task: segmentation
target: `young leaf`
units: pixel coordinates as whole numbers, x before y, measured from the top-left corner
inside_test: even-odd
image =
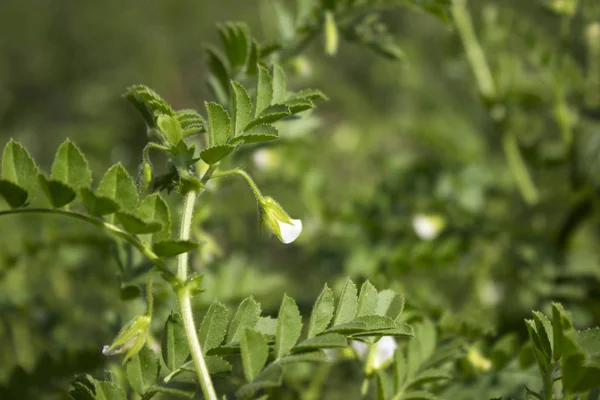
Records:
[[[350,321],[355,318],[357,307],[357,290],[355,284],[348,278],[342,292],[336,312],[334,317],[333,326],[345,323]]]
[[[177,145],[182,139],[183,135],[182,128],[178,120],[174,117],[166,114],[162,114],[157,117],[157,125],[162,132],[163,132],[169,143],[173,146]]]
[[[24,205],[26,200],[32,199],[35,194],[37,186],[37,181],[38,169],[33,159],[21,144],[11,139],[4,148],[2,160],[2,175],[3,181],[12,183],[14,185],[2,185],[2,193],[5,198],[13,208]],[[23,197],[22,191],[14,190],[15,186],[27,192],[27,197],[21,204],[17,204]]]
[[[92,178],[88,163],[81,151],[74,143],[67,139],[58,149],[51,170],[51,179],[60,181],[65,184],[74,189],[89,188],[92,182]]]
[[[377,307],[379,298],[378,297],[378,293],[375,287],[367,280],[363,283],[358,300],[357,311],[357,317],[375,314]]]
[[[182,110],[178,110],[175,115],[181,126],[182,130],[183,138],[197,133],[206,132],[206,123],[202,117],[197,111],[190,109],[186,109]]]
[[[133,234],[149,234],[159,232],[162,228],[162,224],[158,222],[147,222],[141,219],[137,216],[133,214],[124,212],[117,212],[116,215],[117,219],[126,231]]]
[[[174,113],[170,105],[160,96],[156,92],[144,85],[135,85],[128,88],[124,96],[138,109],[144,118],[148,126],[152,127],[156,127],[155,119],[155,115],[164,114],[173,116]]]
[[[208,164],[214,164],[220,161],[224,157],[231,153],[235,148],[235,146],[228,144],[223,144],[225,145],[213,146],[205,149],[201,151],[200,156],[202,160]]]
[[[309,322],[307,337],[309,339],[319,334],[325,330],[333,317],[334,305],[334,298],[332,290],[325,283],[325,286],[314,304]]]
[[[261,309],[259,304],[251,297],[244,299],[239,306],[229,328],[225,344],[229,344],[238,341],[243,332],[247,328],[253,328],[256,324],[259,318]]]
[[[271,125],[264,124],[255,126],[241,135],[235,137],[230,140],[229,144],[233,145],[239,143],[249,144],[275,140],[279,138],[279,134],[276,128]]]
[[[276,358],[279,359],[286,355],[296,343],[300,335],[302,328],[302,319],[297,306],[294,300],[286,295],[285,294],[279,311],[277,322],[276,339],[275,348]]]
[[[232,88],[233,116],[233,136],[234,136],[241,132],[246,125],[251,121],[251,101],[244,87],[239,82],[232,81],[231,84]]]
[[[247,75],[252,76],[256,75],[257,71],[257,67],[259,54],[258,46],[257,42],[253,39],[250,44],[249,49],[247,60],[246,59],[245,71]]]
[[[137,215],[146,221],[152,221],[159,222],[162,226],[161,231],[153,234],[153,240],[157,241],[161,240],[165,240],[169,238],[171,233],[171,220],[169,207],[163,198],[159,193],[153,193],[142,200],[136,212]]]
[[[161,257],[172,257],[177,255],[183,253],[189,252],[194,250],[200,245],[197,243],[192,241],[178,240],[168,240],[154,243],[152,247],[154,253]]]
[[[533,314],[534,320],[542,348],[545,353],[550,360],[553,356],[553,343],[554,345],[552,326],[550,322],[546,316],[542,313],[534,310]]]
[[[251,130],[253,127],[264,124],[269,124],[280,120],[290,115],[291,114],[289,108],[284,105],[278,104],[266,107],[261,113],[244,128],[244,132]]]
[[[120,209],[119,204],[113,200],[109,198],[95,194],[92,190],[85,188],[80,190],[81,198],[86,208],[91,215],[98,217],[114,213]]]
[[[215,301],[210,307],[201,324],[199,331],[199,340],[202,348],[205,353],[214,348],[220,345],[225,337],[227,330],[227,308],[222,304],[217,301]]]
[[[128,379],[132,388],[140,395],[144,394],[156,381],[158,377],[160,369],[160,366],[158,358],[152,350],[145,346],[129,360],[126,366],[126,370]]]
[[[287,95],[286,90],[286,82],[284,73],[283,69],[279,64],[275,64],[273,68],[273,79],[272,83],[273,87],[273,92],[272,103],[276,103],[275,104],[283,102]]]
[[[271,105],[273,96],[273,89],[271,77],[269,72],[267,68],[261,65],[258,65],[258,79],[256,93],[255,104],[255,108],[254,115],[257,116],[261,114],[264,109]]]
[[[220,51],[212,46],[206,46],[205,51],[206,51],[208,68],[210,72],[208,80],[208,84],[214,95],[220,103],[225,103],[229,95],[228,91],[229,89],[229,67],[226,59]]]
[[[114,165],[107,171],[102,179],[96,192],[97,195],[108,198],[119,204],[122,209],[131,212],[136,208],[138,201],[138,197],[137,188],[133,180],[121,163],[119,163]]]
[[[348,343],[346,337],[343,335],[335,333],[329,333],[317,336],[308,339],[300,343],[292,348],[291,352],[294,353],[310,351],[321,349],[330,348],[343,348],[347,347]]]
[[[328,97],[321,91],[317,89],[306,89],[290,94],[286,100],[300,99],[309,101],[324,100],[328,100]]]
[[[38,176],[38,180],[40,187],[50,202],[53,208],[60,208],[72,202],[76,196],[76,192],[70,187],[60,181],[47,179],[44,174],[40,173]]]
[[[178,313],[171,313],[166,322],[164,327],[161,346],[163,360],[166,366],[172,371],[176,369],[184,363],[189,354],[189,350],[184,329],[182,318]]]
[[[230,131],[230,119],[228,114],[221,104],[210,102],[206,102],[205,105],[208,115],[210,147],[224,145],[228,139]]]
[[[245,378],[249,382],[253,381],[254,379],[262,369],[267,361],[268,353],[268,347],[262,335],[254,330],[246,328],[240,339],[241,355]]]

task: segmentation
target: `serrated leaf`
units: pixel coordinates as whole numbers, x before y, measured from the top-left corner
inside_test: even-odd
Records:
[[[328,333],[322,335],[316,336],[308,339],[296,345],[291,351],[293,353],[303,352],[321,349],[330,348],[342,348],[347,347],[348,343],[346,337],[343,335],[335,333]]]
[[[375,310],[375,314],[381,316],[386,316],[391,304],[397,295],[394,291],[388,289],[380,292],[378,294],[377,306]]]
[[[245,69],[246,75],[253,76],[257,74],[257,67],[259,54],[258,45],[256,40],[252,39],[249,48],[248,56],[246,62]]]
[[[240,341],[241,355],[243,368],[246,379],[249,382],[253,381],[265,365],[268,355],[268,347],[262,335],[254,330],[246,328],[241,336]]]
[[[261,114],[264,109],[271,105],[273,96],[273,89],[271,77],[269,72],[267,68],[261,65],[258,65],[258,77],[256,93],[254,107],[255,105],[254,115],[257,116]]]
[[[277,327],[277,319],[269,317],[259,317],[258,321],[254,328],[257,331],[264,335],[275,336]]]
[[[390,385],[389,384],[387,375],[381,371],[376,372],[377,388],[377,394],[378,400],[387,400],[389,397],[389,389]]]
[[[309,339],[319,334],[325,330],[333,317],[334,307],[334,298],[332,290],[326,284],[316,301],[313,307],[308,327],[307,338]]]
[[[156,121],[159,128],[163,133],[167,139],[170,144],[174,146],[178,144],[182,139],[183,135],[182,128],[178,120],[174,117],[166,114],[162,114],[157,117]]]
[[[136,208],[138,201],[138,197],[137,188],[133,180],[121,163],[119,163],[114,165],[106,172],[101,181],[96,192],[97,195],[111,199],[120,205],[121,209],[131,212]]]
[[[286,295],[284,295],[280,308],[277,320],[275,351],[276,358],[279,359],[286,355],[296,343],[300,335],[302,328],[302,319],[295,301]]]
[[[290,99],[281,103],[289,109],[291,114],[295,114],[311,109],[315,107],[315,105],[312,101],[304,99]]]
[[[162,228],[162,224],[158,222],[148,222],[143,220],[137,216],[133,214],[124,212],[117,212],[116,215],[118,221],[123,227],[126,231],[132,234],[149,234],[159,232]]]
[[[557,303],[552,303],[553,315],[552,325],[553,329],[553,340],[554,342],[553,346],[555,354],[555,359],[559,360],[563,353],[565,345],[564,344],[566,334],[573,329],[573,325],[571,320],[564,309],[561,304]]]
[[[211,147],[223,145],[227,142],[230,131],[230,119],[228,114],[221,104],[210,102],[206,102],[205,105],[208,114],[209,134],[209,142]]]
[[[214,375],[221,374],[232,370],[232,365],[224,359],[218,356],[206,356],[205,359],[210,375]]]
[[[60,208],[72,202],[76,196],[76,192],[61,181],[53,180],[48,180],[41,172],[38,176],[38,180],[40,187],[50,202],[53,208]]]
[[[182,130],[183,137],[187,137],[197,133],[206,132],[206,122],[198,112],[194,110],[190,109],[185,109],[183,110],[178,110],[175,115],[181,126]]]
[[[155,241],[165,240],[169,238],[171,234],[171,223],[170,210],[164,198],[158,193],[153,193],[142,200],[136,212],[137,216],[146,221],[151,221],[158,222],[162,225],[162,229],[158,232],[154,233],[152,239]]]
[[[256,324],[259,318],[261,309],[259,304],[251,297],[244,299],[239,306],[228,330],[226,344],[230,344],[239,340],[240,336],[246,328],[253,328]]]
[[[552,326],[550,322],[546,316],[540,312],[534,311],[533,314],[534,320],[536,327],[537,332],[540,339],[540,343],[544,352],[550,360],[553,356],[553,335]]]
[[[264,124],[255,126],[241,135],[239,135],[229,141],[230,144],[233,145],[240,143],[249,144],[262,142],[275,140],[279,138],[279,134],[276,128],[271,125],[266,125]]]
[[[355,284],[348,278],[342,292],[335,314],[333,322],[333,326],[339,325],[351,321],[355,317],[357,309],[357,290]]]
[[[208,77],[208,85],[219,102],[224,103],[226,102],[229,96],[229,66],[227,60],[220,51],[212,46],[206,46],[207,63],[210,73]]]
[[[210,350],[220,345],[225,337],[227,330],[227,325],[228,319],[227,308],[222,304],[215,300],[210,307],[201,324],[199,331],[199,340],[204,353],[206,353]]]
[[[145,346],[129,360],[126,366],[126,371],[129,382],[132,388],[140,395],[144,394],[148,388],[154,384],[158,378],[160,367],[158,358],[152,350]]]
[[[177,255],[195,250],[199,245],[198,243],[192,241],[186,240],[167,240],[165,241],[157,242],[153,244],[152,248],[154,253],[161,257],[172,257]]]
[[[363,284],[361,288],[360,294],[358,298],[357,311],[357,315],[358,317],[375,314],[376,312],[378,301],[378,293],[375,287],[367,280]]]
[[[98,195],[91,190],[86,188],[80,190],[81,198],[88,212],[89,213],[94,216],[99,217],[117,212],[120,208],[119,204],[113,200],[109,198],[102,196]]]
[[[406,383],[405,388],[408,389],[412,389],[417,388],[424,384],[437,382],[439,381],[448,380],[453,377],[445,371],[441,370],[434,369],[430,369],[419,373],[415,378]]]
[[[81,151],[74,143],[67,139],[58,149],[51,170],[51,176],[52,180],[60,181],[65,184],[74,189],[89,188],[92,182],[92,178],[88,163]]]
[[[273,123],[291,115],[289,108],[284,105],[280,104],[275,104],[267,107],[244,128],[244,132],[248,131],[257,126],[260,125]]]
[[[172,371],[183,365],[189,354],[189,350],[182,318],[178,313],[171,313],[166,322],[164,327],[161,344],[161,349],[163,360],[166,366]]]
[[[352,337],[360,338],[370,336],[392,336],[396,337],[403,336],[414,336],[414,331],[410,325],[404,324],[400,324],[394,328],[376,329],[372,330],[364,328],[364,330],[353,333]]]
[[[144,118],[148,126],[152,127],[156,127],[155,115],[161,114],[174,115],[174,113],[170,105],[159,95],[155,91],[144,85],[135,85],[128,88],[124,96],[138,109]]]
[[[2,161],[2,176],[3,180],[13,183],[13,186],[8,185],[4,185],[9,191],[9,197],[14,203],[18,203],[18,199],[22,197],[22,193],[17,193],[18,191],[13,190],[15,185],[26,191],[28,195],[27,200],[31,200],[34,197],[37,186],[37,181],[38,169],[33,159],[25,148],[19,143],[11,139],[6,145],[3,152]],[[26,202],[23,202],[20,206]]]
[[[399,392],[404,385],[406,379],[407,369],[407,364],[401,348],[397,348],[394,355],[393,368],[394,380],[393,378],[394,384],[394,391]]]
[[[208,164],[214,164],[218,162],[234,150],[235,146],[228,144],[223,144],[225,145],[213,146],[205,149],[201,151],[200,156],[202,160]]]
[[[340,333],[346,335],[350,335],[361,332],[366,330],[366,325],[364,322],[356,321],[351,321],[351,322],[335,325],[326,329],[324,332],[329,333]]]
[[[276,64],[273,67],[273,75],[272,84],[273,90],[272,103],[276,103],[275,104],[283,102],[287,95],[286,88],[286,84],[285,75],[283,69],[280,65]]]
[[[5,200],[11,208],[17,208],[22,206],[27,203],[28,196],[28,192],[23,188],[12,182],[5,180],[0,180],[0,194]]]
[[[424,321],[413,326],[414,334],[414,338],[409,341],[407,345],[407,378],[411,379],[427,359],[434,354],[435,347],[437,343],[437,333],[434,324],[428,320],[424,320]]]
[[[233,136],[234,136],[241,132],[246,125],[250,122],[251,118],[252,106],[250,98],[244,87],[239,82],[231,81],[232,93],[233,124]]]
[[[535,324],[534,320],[525,320],[526,327],[531,341],[533,345],[533,350],[536,356],[536,359],[539,365],[542,370],[546,368],[550,364],[550,359],[544,350]]]
[[[317,89],[305,89],[300,91],[290,94],[286,100],[294,100],[298,99],[311,101],[322,100],[329,100],[327,96],[321,91]]]
[[[149,400],[157,394],[160,393],[172,396],[177,396],[182,397],[193,398],[195,393],[194,391],[184,390],[178,388],[159,386],[153,386],[142,396],[141,400]]]

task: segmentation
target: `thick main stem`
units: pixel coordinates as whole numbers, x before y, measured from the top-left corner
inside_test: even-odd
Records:
[[[178,256],[178,265],[177,276],[182,286],[177,289],[177,293],[187,340],[192,358],[202,390],[205,399],[212,400],[218,400],[203,354],[197,334],[191,304],[191,298],[189,289],[186,284],[187,278],[189,257],[187,253],[183,253]],[[198,193],[194,191],[190,191],[186,196],[181,220],[180,233],[180,240],[189,240],[194,207]]]

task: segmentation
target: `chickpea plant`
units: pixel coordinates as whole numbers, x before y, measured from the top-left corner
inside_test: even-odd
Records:
[[[190,238],[191,225],[198,198],[212,179],[241,178],[255,195],[262,228],[286,244],[294,242],[302,232],[302,221],[289,215],[275,199],[263,194],[251,176],[241,167],[223,170],[222,161],[243,147],[279,139],[280,131],[328,97],[316,88],[292,91],[287,87],[284,69],[321,33],[325,37],[324,51],[335,55],[341,38],[359,44],[395,61],[403,56],[384,24],[380,23],[378,9],[402,3],[449,20],[451,2],[444,0],[414,1],[299,0],[295,15],[277,1],[282,41],[260,45],[244,23],[229,22],[218,27],[223,47],[206,46],[207,83],[215,99],[205,103],[204,111],[176,110],[157,93],[142,84],[128,88],[125,95],[146,121],[150,140],[143,151],[137,183],[120,162],[109,168],[96,186],[92,181],[92,174],[80,149],[68,139],[58,148],[49,174],[41,171],[24,146],[11,139],[3,149],[0,194],[11,209],[0,211],[1,216],[33,213],[58,215],[88,222],[138,250],[153,266],[147,275],[146,312],[131,319],[101,351],[108,357],[121,355],[129,387],[108,373],[104,379],[82,374],[73,381],[70,396],[74,399],[127,399],[128,393],[146,400],[158,394],[194,397],[196,384],[186,384],[193,375],[205,399],[219,399],[212,377],[232,374],[232,363],[240,361],[243,376],[234,380],[237,398],[268,398],[269,390],[283,384],[285,367],[298,363],[331,363],[348,357],[362,361],[364,375],[363,396],[368,392],[372,381],[379,400],[430,399],[453,378],[452,362],[465,355],[467,340],[459,338],[439,338],[437,326],[428,319],[411,320],[403,313],[404,297],[390,290],[378,291],[368,280],[359,288],[348,278],[337,302],[327,283],[316,300],[303,333],[302,316],[294,299],[284,295],[276,318],[261,315],[261,306],[252,296],[242,301],[229,322],[227,307],[215,300],[198,326],[192,310],[192,299],[202,293],[202,274],[190,274],[189,258],[199,245]],[[527,389],[531,398],[550,399],[558,389],[567,398],[592,390],[600,373],[598,330],[577,332],[560,306],[555,304],[552,322],[539,312],[527,324],[543,385],[540,393]],[[160,350],[151,348],[147,339],[153,315],[152,280],[161,277],[170,285],[180,308],[169,315],[161,332]],[[172,210],[163,197],[162,191],[175,192],[183,198],[182,210]],[[161,152],[168,161],[166,173],[156,174],[150,153]]]

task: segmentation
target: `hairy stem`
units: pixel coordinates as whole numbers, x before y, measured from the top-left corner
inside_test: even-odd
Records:
[[[250,175],[240,168],[236,168],[231,170],[220,172],[216,174],[212,175],[212,178],[218,178],[230,176],[235,175],[239,175],[243,177],[246,181],[250,187],[254,194],[257,199],[261,199],[262,195],[260,190],[254,181],[250,176]]]

